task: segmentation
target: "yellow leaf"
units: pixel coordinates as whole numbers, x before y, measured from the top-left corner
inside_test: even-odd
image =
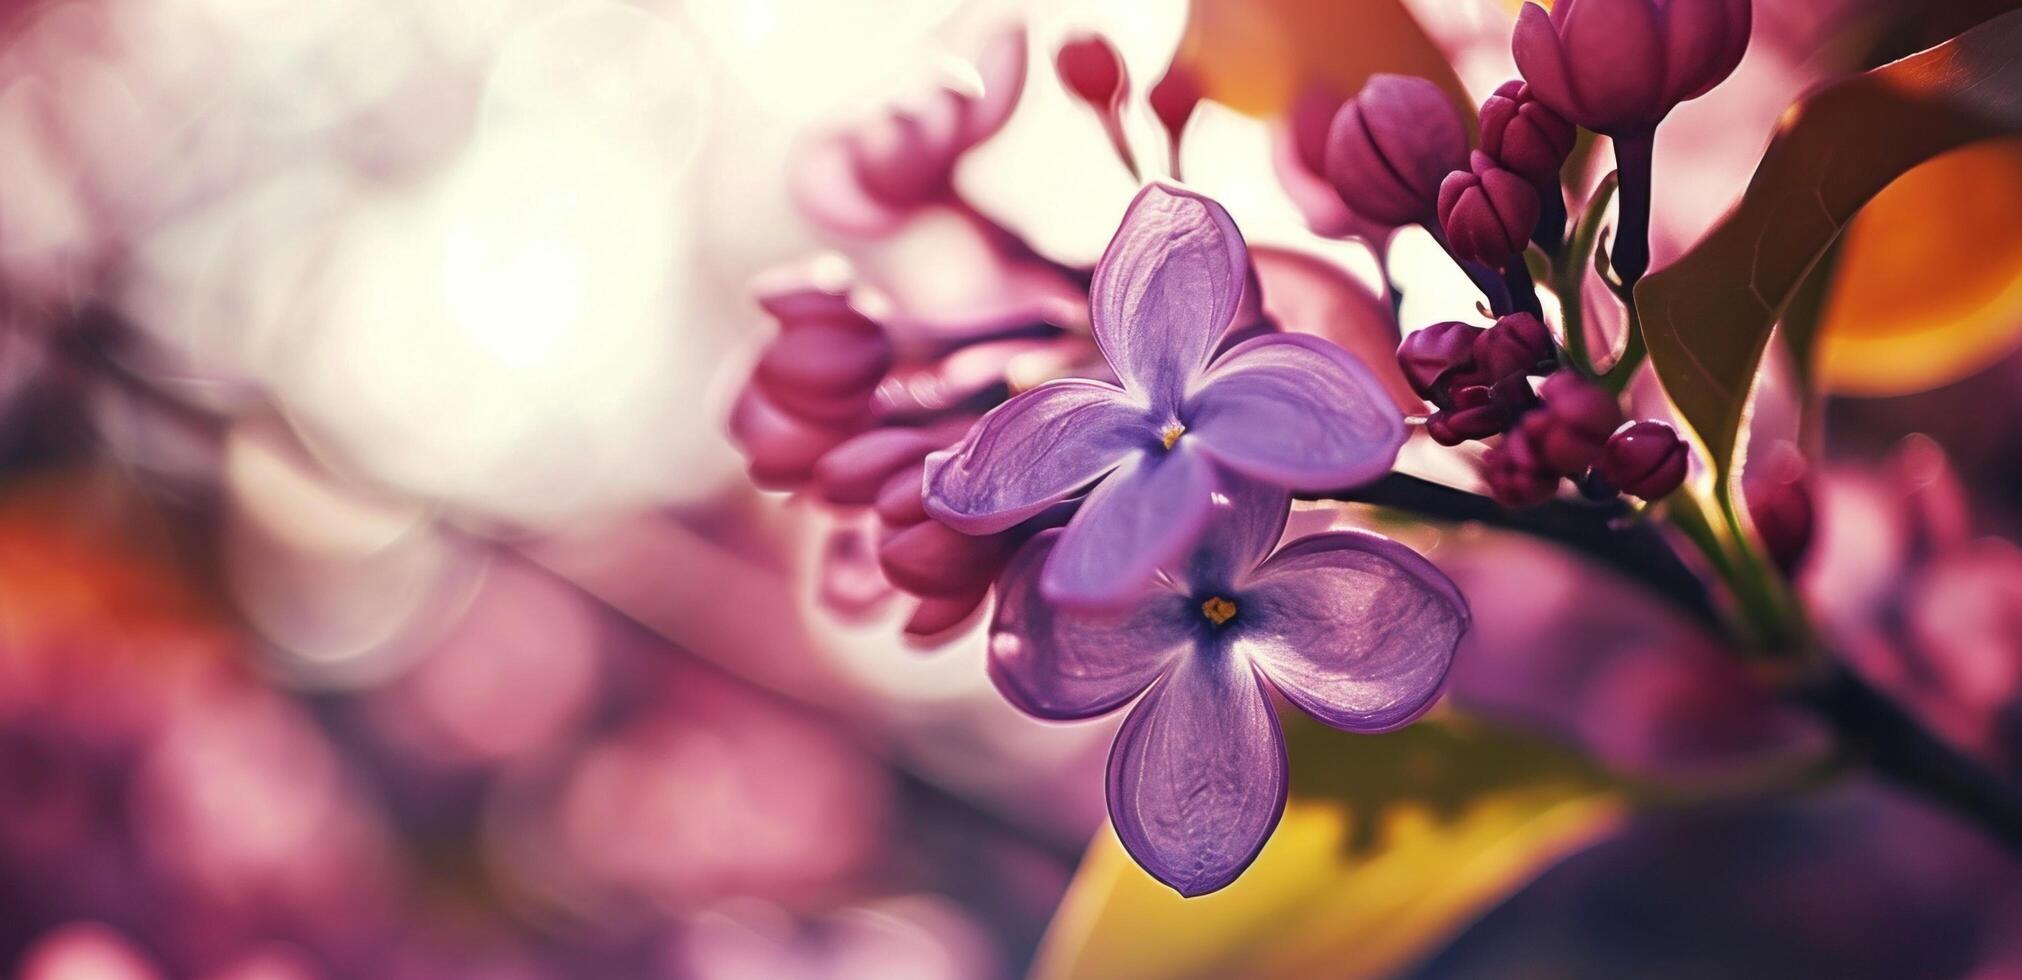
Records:
[[[1291,799],[1285,817],[1256,863],[1235,883],[1218,893],[1185,900],[1134,865],[1111,831],[1100,834],[1093,844],[1042,944],[1033,975],[1040,980],[1159,980],[1201,977],[1290,978],[1379,976],[1408,965],[1544,867],[1618,824],[1623,800],[1602,778],[1557,747],[1459,720],[1445,719],[1384,736],[1349,736],[1303,720],[1286,724],[1292,763]]]
[[[2022,341],[2022,140],[2008,139],[1970,146],[1931,160],[1902,175],[1866,205],[1849,229],[1819,335],[1819,377],[1829,391],[1878,397],[1924,390],[1956,380],[1999,359]]]
[[[1177,59],[1200,74],[1204,94],[1238,111],[1258,117],[1279,116],[1309,81],[1325,81],[1343,96],[1354,96],[1372,73],[1393,73],[1423,76],[1435,82],[1453,96],[1457,106],[1471,121],[1474,108],[1453,69],[1400,0],[1194,0]]]

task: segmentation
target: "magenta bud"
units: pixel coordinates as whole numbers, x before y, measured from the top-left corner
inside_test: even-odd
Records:
[[[1503,316],[1477,338],[1473,355],[1477,369],[1492,380],[1543,373],[1552,369],[1557,363],[1556,346],[1549,330],[1537,316],[1526,312],[1519,312]]]
[[[1195,71],[1175,62],[1147,94],[1149,104],[1153,112],[1174,142],[1178,142],[1186,124],[1202,99],[1203,93]]]
[[[1788,443],[1777,445],[1759,464],[1752,457],[1743,481],[1744,499],[1753,525],[1771,559],[1788,576],[1797,570],[1812,540],[1815,510],[1803,457]]]
[[[932,519],[891,532],[878,547],[879,566],[894,586],[916,595],[939,596],[972,593],[987,587],[1001,569],[1010,552],[1010,535],[970,536],[954,530]]]
[[[839,506],[867,506],[874,503],[879,492],[893,475],[909,468],[918,473],[920,460],[946,443],[916,428],[881,428],[862,433],[825,454],[813,467],[814,481],[824,499]]]
[[[1447,321],[1429,325],[1406,336],[1398,347],[1397,356],[1400,368],[1408,382],[1420,396],[1444,407],[1449,404],[1451,382],[1475,368],[1474,348],[1484,329],[1456,321]]]
[[[1499,88],[1483,105],[1480,112],[1481,150],[1504,168],[1518,174],[1539,188],[1558,185],[1560,171],[1576,142],[1576,127],[1535,98],[1522,80],[1511,80]]]
[[[1442,181],[1450,172],[1467,167],[1468,141],[1461,115],[1439,86],[1422,78],[1378,73],[1370,78],[1358,96],[1340,106],[1329,127],[1324,152],[1325,175],[1347,208],[1368,219],[1392,225],[1433,222],[1437,213]]]
[[[988,587],[968,593],[944,596],[928,596],[922,598],[903,627],[904,635],[915,640],[938,640],[946,634],[970,621],[972,615],[988,596]]]
[[[1687,454],[1685,445],[1670,425],[1656,420],[1640,420],[1620,429],[1607,440],[1597,465],[1605,479],[1625,492],[1652,502],[1668,495],[1682,484],[1687,470]]]
[[[1547,378],[1540,391],[1544,410],[1526,417],[1537,419],[1538,431],[1533,441],[1544,464],[1561,475],[1573,476],[1588,468],[1598,459],[1609,437],[1622,422],[1621,412],[1614,396],[1585,378],[1571,371],[1560,371]]]
[[[862,423],[833,425],[791,413],[773,402],[760,387],[746,387],[733,406],[729,422],[730,435],[746,457],[749,474],[755,483],[771,489],[793,489],[810,479],[817,461],[860,430]]]
[[[759,303],[780,322],[780,334],[767,345],[752,378],[780,408],[818,421],[839,422],[860,414],[894,359],[893,345],[881,326],[855,310],[844,296],[810,287],[763,296]]]
[[[1507,507],[1517,508],[1537,505],[1553,499],[1561,478],[1544,465],[1525,427],[1520,425],[1509,432],[1483,455],[1483,475],[1493,497]]]
[[[1107,39],[1097,35],[1085,34],[1077,36],[1061,46],[1057,52],[1055,63],[1056,70],[1065,87],[1079,99],[1102,112],[1109,112],[1121,101],[1126,92],[1127,78],[1120,56]]]
[[[928,514],[924,506],[924,458],[893,473],[878,490],[873,503],[874,512],[887,528],[902,528],[928,520]]]
[[[1459,388],[1453,393],[1452,407],[1436,413],[1427,420],[1426,427],[1433,439],[1441,445],[1454,446],[1472,439],[1484,439],[1503,432],[1508,428],[1513,416],[1507,404],[1496,399],[1489,388],[1477,385]]]
[[[1514,59],[1533,96],[1562,117],[1588,129],[1611,135],[1650,130],[1677,104],[1700,96],[1731,74],[1747,48],[1752,16],[1750,0],[1558,0],[1550,11],[1528,2],[1520,13],[1511,38]]]
[[[1474,261],[1498,270],[1523,252],[1540,217],[1541,200],[1535,187],[1525,178],[1498,165],[1486,153],[1473,152],[1468,169],[1458,169],[1446,175],[1437,192],[1437,214],[1451,253],[1458,259]]]

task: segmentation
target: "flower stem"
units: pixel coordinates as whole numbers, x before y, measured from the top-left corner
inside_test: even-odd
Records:
[[[1590,377],[1597,373],[1589,356],[1585,326],[1583,280],[1590,257],[1594,252],[1603,218],[1616,189],[1616,175],[1610,174],[1596,186],[1566,248],[1552,263],[1551,287],[1560,302],[1565,343],[1574,367]]]
[[[1531,236],[1534,243],[1556,261],[1566,241],[1565,235],[1567,216],[1567,208],[1563,189],[1558,180],[1554,179],[1537,187],[1541,205],[1540,218]]]
[[[1616,136],[1613,140],[1621,192],[1611,265],[1616,277],[1625,286],[1633,286],[1647,270],[1649,263],[1649,226],[1652,186],[1654,135],[1653,131]]]
[[[1499,317],[1512,311],[1509,289],[1495,271],[1477,263],[1460,259],[1454,255],[1442,228],[1436,220],[1426,220],[1420,224],[1459,267],[1475,284],[1487,300],[1491,311]]]
[[[1523,255],[1519,254],[1508,259],[1504,265],[1503,282],[1511,298],[1512,311],[1528,312],[1542,318],[1543,310]]]

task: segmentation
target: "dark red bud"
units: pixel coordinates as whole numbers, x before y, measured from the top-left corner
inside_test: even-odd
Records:
[[[971,616],[988,596],[988,587],[968,593],[945,596],[930,596],[922,598],[902,629],[910,639],[932,641],[942,639],[944,635],[970,621]]]
[[[1401,371],[1414,390],[1422,397],[1437,404],[1447,405],[1451,393],[1448,388],[1456,376],[1471,371],[1475,365],[1475,346],[1484,329],[1460,322],[1447,321],[1433,324],[1413,332],[1399,344],[1397,355]]]
[[[771,401],[784,410],[818,422],[839,423],[861,414],[880,380],[894,363],[894,347],[882,327],[853,308],[844,295],[814,288],[802,288],[761,297],[761,305],[779,321],[780,334],[768,344],[754,372],[753,383],[764,389]]]
[[[1497,446],[1491,448],[1483,456],[1483,475],[1495,499],[1506,506],[1514,508],[1533,506],[1548,501],[1556,494],[1561,477],[1544,466],[1524,427],[1520,425],[1504,436]]]
[[[1056,70],[1065,87],[1078,98],[1101,111],[1109,111],[1123,98],[1127,84],[1125,70],[1119,55],[1107,39],[1098,35],[1087,34],[1077,36],[1061,46],[1056,55]]]
[[[928,520],[928,515],[924,507],[924,459],[897,471],[890,476],[877,492],[873,506],[876,514],[887,528],[907,527]]]
[[[1001,569],[1010,552],[1010,535],[970,536],[954,530],[930,519],[890,533],[877,549],[880,567],[895,586],[917,595],[938,596],[969,594],[988,586]]]
[[[1653,501],[1668,495],[1682,484],[1687,470],[1687,453],[1684,443],[1670,425],[1656,420],[1641,420],[1624,427],[1612,435],[1605,444],[1598,466],[1605,478],[1624,492]]]
[[[1426,222],[1435,219],[1443,180],[1450,172],[1467,167],[1467,137],[1460,113],[1439,86],[1421,77],[1380,74],[1371,76],[1358,96],[1340,106],[1329,126],[1324,155],[1325,175],[1348,208],[1367,219],[1392,225]]]
[[[1440,445],[1453,446],[1471,439],[1484,439],[1501,433],[1507,429],[1513,416],[1506,404],[1495,399],[1488,387],[1468,386],[1454,392],[1451,408],[1436,413],[1427,420],[1427,431]]]
[[[1535,443],[1545,464],[1561,475],[1573,476],[1588,468],[1597,460],[1608,438],[1623,420],[1614,396],[1575,372],[1561,371],[1546,379],[1540,393],[1545,411],[1536,414],[1541,428]]]
[[[1476,367],[1492,379],[1499,380],[1513,376],[1544,373],[1557,364],[1556,347],[1549,330],[1537,316],[1520,311],[1504,316],[1477,338],[1474,353]]]

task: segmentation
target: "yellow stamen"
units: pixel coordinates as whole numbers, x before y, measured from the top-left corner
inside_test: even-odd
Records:
[[[1203,614],[1215,625],[1219,626],[1228,623],[1237,613],[1237,608],[1233,601],[1217,596],[1210,598],[1202,603],[1201,609]]]
[[[1185,431],[1184,426],[1174,422],[1161,431],[1161,437],[1163,446],[1166,450],[1170,450]]]

